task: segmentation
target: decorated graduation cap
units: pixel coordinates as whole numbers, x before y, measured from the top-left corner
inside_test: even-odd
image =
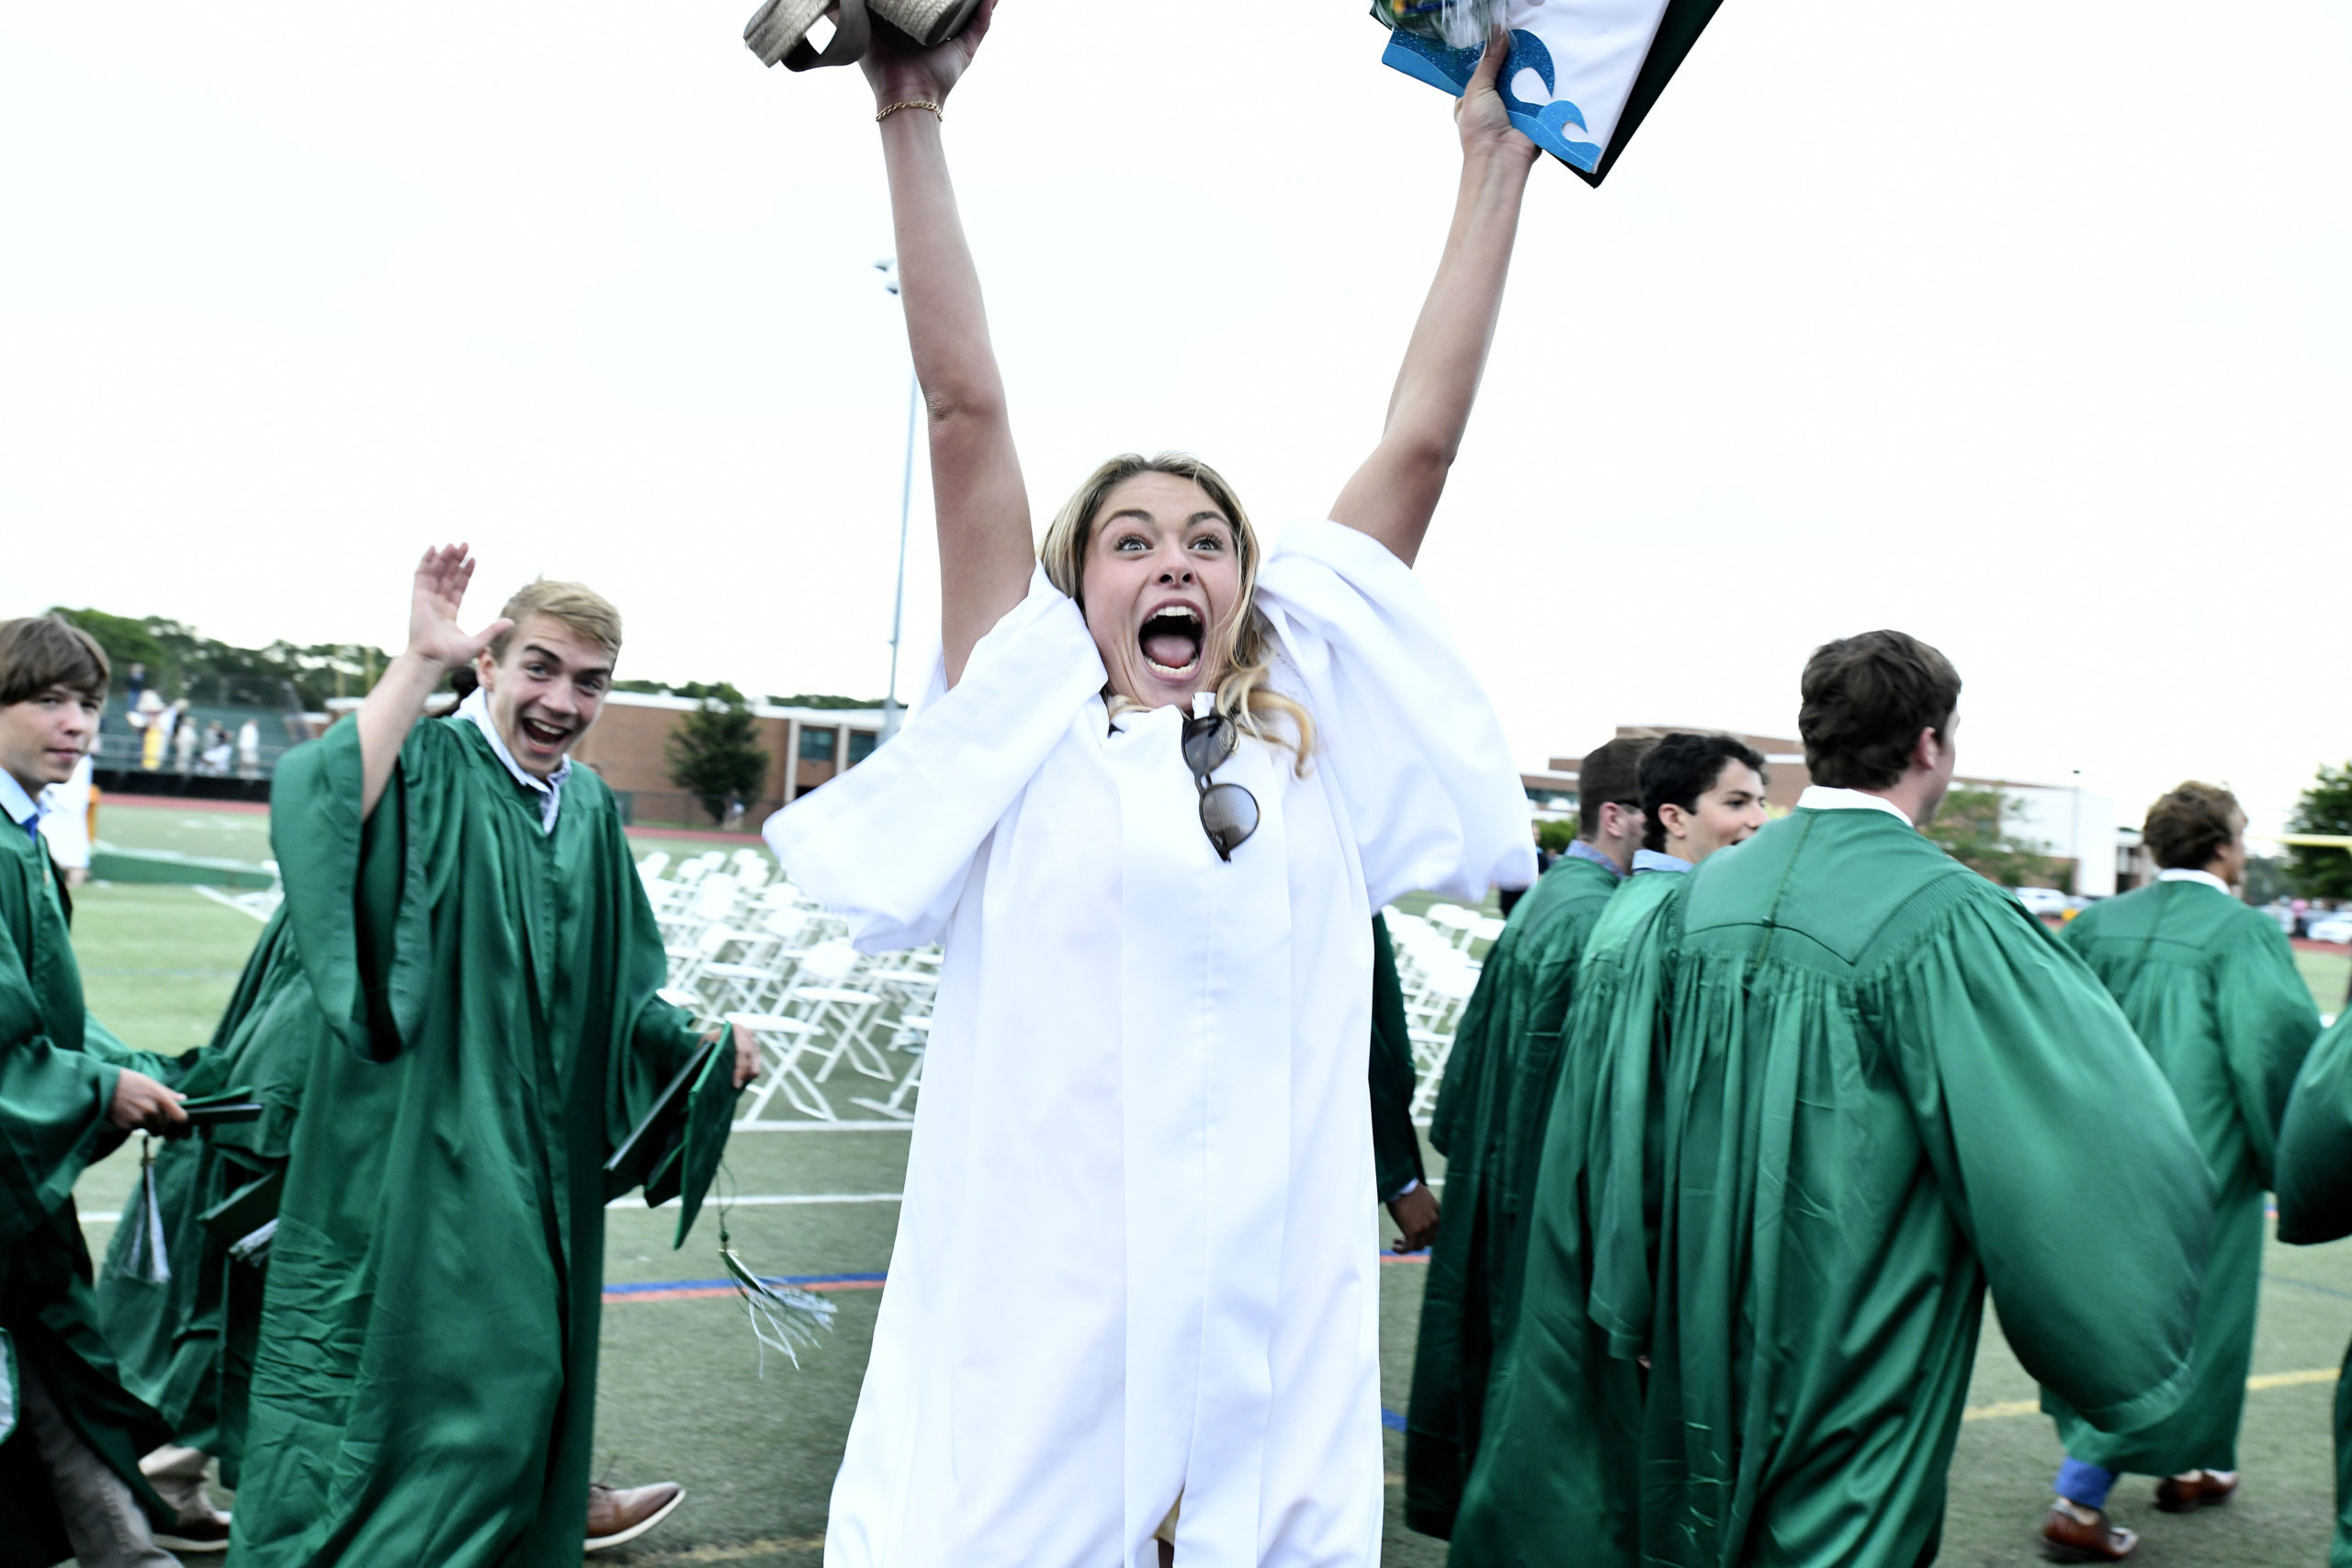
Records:
[[[1722,0],[1373,0],[1373,14],[1395,30],[1383,62],[1459,97],[1476,70],[1494,26],[1508,28],[1511,51],[1498,85],[1515,128],[1598,187],[1717,10]]]

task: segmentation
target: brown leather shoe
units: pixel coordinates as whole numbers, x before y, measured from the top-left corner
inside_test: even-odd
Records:
[[[2157,1508],[2169,1513],[2186,1513],[2205,1506],[2227,1503],[2240,1485],[2239,1472],[2200,1470],[2164,1479],[2158,1483],[2155,1499]]]
[[[2046,1555],[2057,1562],[2121,1562],[2131,1555],[2139,1542],[2136,1532],[2109,1525],[2104,1511],[2082,1507],[2062,1500],[2055,1502],[2045,1518],[2041,1533]]]
[[[674,1483],[662,1483],[621,1492],[600,1485],[591,1485],[587,1511],[585,1551],[594,1551],[618,1546],[639,1538],[668,1517],[683,1500],[683,1490]]]

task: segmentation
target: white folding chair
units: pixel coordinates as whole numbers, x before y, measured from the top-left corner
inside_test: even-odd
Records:
[[[803,1066],[813,1053],[817,1031],[804,1019],[774,1014],[735,1013],[726,1016],[727,1023],[741,1027],[752,1036],[770,1066],[752,1089],[750,1102],[738,1112],[740,1122],[761,1122],[770,1104],[780,1093],[789,1107],[810,1118],[829,1122],[841,1120]]]

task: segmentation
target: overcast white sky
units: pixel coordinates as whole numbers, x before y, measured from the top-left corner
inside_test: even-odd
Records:
[[[1803,658],[1826,637],[1891,624],[1942,646],[1965,676],[1962,769],[2110,790],[2128,817],[2183,775],[2226,779],[2273,826],[2318,763],[2352,756],[2346,452],[2352,452],[2352,10],[2342,5],[1774,5],[1732,0],[1601,191],[1541,167],[1486,397],[1422,564],[1527,762],[1588,750],[1620,722],[1684,722],[1791,734]],[[738,41],[751,3],[94,7],[4,0],[0,19],[0,609],[69,604],[179,617],[228,640],[401,640],[407,571],[425,542],[468,537],[484,559],[483,618],[507,586],[544,571],[601,585],[628,616],[625,674],[877,695],[884,682],[905,398],[903,338],[870,265],[891,248],[868,98],[856,74],[763,72]],[[1203,12],[1259,26],[1254,40],[1171,29],[1181,6],[1009,0],[948,120],[1041,520],[1099,457],[1131,446],[1194,448],[1228,472],[1268,532],[1323,510],[1370,445],[1448,212],[1455,155],[1443,97],[1377,65],[1385,37],[1359,0],[1285,0]],[[936,626],[936,575],[918,477],[910,646]]]

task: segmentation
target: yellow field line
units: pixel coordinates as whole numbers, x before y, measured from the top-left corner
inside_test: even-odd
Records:
[[[2338,1378],[2338,1368],[2327,1368],[2253,1376],[2249,1378],[2246,1386],[2250,1393],[2279,1388],[2332,1383]],[[1963,1421],[1977,1421],[2031,1416],[2041,1413],[2039,1400],[2018,1400],[1971,1407],[1963,1411]]]

